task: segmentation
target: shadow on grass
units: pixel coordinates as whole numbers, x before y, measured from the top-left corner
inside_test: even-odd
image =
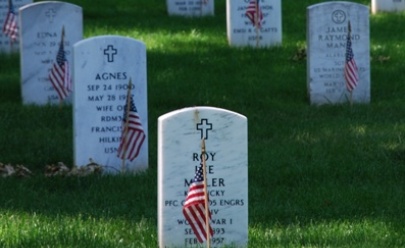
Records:
[[[106,19],[101,20],[96,8],[85,10],[85,24],[89,29],[143,36],[153,44],[148,52],[148,82],[150,118],[151,167],[146,173],[135,176],[117,176],[74,178],[48,178],[37,176],[30,179],[0,179],[0,210],[7,212],[38,214],[51,218],[59,216],[82,216],[98,219],[125,219],[134,224],[145,218],[152,223],[157,223],[157,200],[156,141],[157,117],[169,111],[195,105],[210,105],[229,109],[246,115],[249,119],[249,224],[252,233],[256,227],[263,232],[262,236],[277,239],[270,231],[282,232],[283,239],[293,236],[299,241],[301,227],[319,226],[314,232],[339,227],[339,223],[344,223],[343,231],[350,232],[350,223],[366,228],[369,221],[388,225],[388,234],[404,243],[404,237],[395,233],[403,233],[404,210],[403,194],[405,170],[404,165],[404,147],[401,140],[404,131],[402,114],[405,110],[402,106],[402,81],[395,68],[391,70],[390,88],[383,85],[373,86],[373,95],[380,93],[369,106],[334,106],[316,107],[308,106],[306,99],[305,61],[293,62],[285,55],[295,51],[295,39],[301,39],[305,26],[301,21],[296,34],[286,29],[288,39],[283,47],[257,50],[229,48],[226,43],[224,1],[219,4],[221,12],[218,16],[199,19],[190,19],[178,17],[164,17],[162,3],[156,8],[147,13],[140,8],[135,12],[123,10],[121,4],[111,4],[112,9],[107,11]],[[71,115],[70,109],[60,117],[55,108],[26,107],[18,105],[18,87],[15,83],[17,76],[13,74],[9,77],[12,83],[1,86],[3,109],[13,110],[0,116],[3,159],[23,162],[35,157],[38,172],[43,163],[62,158],[69,160],[72,156],[71,148],[72,127],[68,125]],[[372,30],[379,32],[388,24],[386,20],[380,22],[377,17],[372,17]],[[163,46],[153,43],[161,38],[147,37],[148,33],[163,37]],[[36,143],[39,137],[49,137],[49,145]],[[387,70],[380,66],[376,78],[386,78],[383,73]],[[378,42],[387,42],[383,35],[371,37]],[[369,235],[381,235],[377,231],[368,231],[359,238]],[[389,41],[402,42],[398,34]],[[386,18],[398,25],[396,16]],[[380,103],[392,101],[388,106]],[[324,244],[334,233],[323,240]],[[215,40],[206,39],[215,36]],[[96,238],[92,244],[99,242]],[[59,135],[56,141],[55,132]]]
[[[1,188],[9,188],[0,193],[0,198],[3,199],[0,205],[0,209],[17,213],[22,212],[47,216],[55,216],[59,215],[76,216],[80,215],[86,217],[112,219],[125,219],[135,221],[145,218],[156,221],[157,201],[157,184],[156,180],[157,176],[154,171],[148,170],[147,172],[137,175],[115,175],[76,177],[46,177],[38,174],[30,178],[5,178],[0,181]]]

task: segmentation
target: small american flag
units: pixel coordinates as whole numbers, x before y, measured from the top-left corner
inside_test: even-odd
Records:
[[[18,34],[18,30],[17,17],[11,0],[9,2],[9,8],[3,27],[3,33],[7,36],[9,36],[12,42],[17,40]]]
[[[54,63],[49,75],[50,80],[60,99],[62,100],[66,98],[69,94],[72,88],[72,82],[70,77],[69,64],[66,58],[66,55],[64,49],[64,29],[62,32],[62,37],[58,52],[56,58],[56,63]]]
[[[344,74],[346,83],[347,91],[352,92],[357,85],[359,79],[358,70],[356,63],[354,59],[354,56],[352,48],[351,35],[351,27],[350,22],[349,20],[348,27],[348,31],[346,47],[345,63]]]
[[[186,200],[183,206],[183,214],[190,225],[196,237],[200,243],[207,239],[206,227],[205,206],[204,184],[203,165],[201,164],[197,171],[193,180],[189,188]],[[209,230],[211,238],[213,235],[213,230],[210,224],[209,226]],[[209,220],[211,220],[211,216],[209,213]]]
[[[130,97],[130,105],[128,115],[127,114],[127,107],[128,109],[127,103],[124,108],[123,126],[123,130],[120,144],[118,150],[118,156],[122,159],[128,159],[132,161],[139,155],[140,149],[146,137],[145,133],[142,126],[141,121],[139,116],[135,105],[132,96],[127,96]],[[128,117],[128,122],[127,119],[127,115]]]
[[[261,23],[263,19],[263,14],[260,8],[259,7],[259,1],[261,0],[250,0],[249,4],[246,11],[246,15],[252,23],[254,27],[259,28],[261,28]]]

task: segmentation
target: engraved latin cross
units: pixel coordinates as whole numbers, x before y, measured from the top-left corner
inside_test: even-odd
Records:
[[[197,124],[197,130],[200,130],[201,134],[201,139],[205,138],[203,139],[207,140],[208,138],[208,131],[211,130],[212,130],[212,123],[208,123],[208,120],[206,119],[201,119],[201,122]]]
[[[50,18],[49,19],[49,22],[52,23],[53,23],[53,19],[56,15],[56,11],[52,8],[51,8],[45,12],[46,17]]]
[[[114,62],[114,55],[118,54],[117,53],[117,49],[114,48],[113,45],[108,45],[106,50],[105,48],[104,51],[104,55],[107,55],[107,58],[108,62]]]

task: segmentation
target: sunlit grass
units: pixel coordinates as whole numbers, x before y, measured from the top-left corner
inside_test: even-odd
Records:
[[[149,247],[144,244],[152,244],[156,238],[156,228],[155,224],[143,219],[139,221],[130,221],[123,219],[115,219],[96,218],[79,214],[74,216],[64,215],[54,215],[51,217],[40,214],[14,211],[6,211],[0,210],[0,247],[76,247],[79,245],[81,247]]]
[[[265,244],[269,247],[400,247],[404,245],[404,241],[400,239],[402,230],[392,223],[374,219],[364,219],[346,220],[337,220],[316,222],[312,221],[303,224],[299,223],[288,225],[284,225],[277,223],[269,227],[257,226],[253,226],[249,232],[251,239],[250,245],[253,247]]]
[[[297,51],[306,47],[306,6],[320,2],[316,0],[283,1],[283,46],[263,49],[229,47],[226,36],[225,1],[215,1],[215,17],[195,18],[169,17],[166,12],[165,1],[155,0],[91,1],[71,0],[84,8],[84,36],[115,35],[127,36],[145,42],[147,49],[147,62],[150,158],[148,170],[143,174],[132,176],[76,178],[46,178],[43,174],[45,165],[62,161],[71,166],[73,162],[72,153],[73,131],[71,106],[25,106],[21,104],[18,55],[0,55],[0,163],[25,164],[35,173],[32,178],[1,178],[0,184],[0,247],[157,247],[157,117],[170,111],[191,106],[205,105],[229,109],[247,116],[249,129],[249,247],[405,247],[404,213],[405,205],[403,198],[405,184],[405,107],[404,102],[405,76],[402,72],[405,64],[405,39],[401,28],[405,20],[405,13],[370,15],[371,39],[371,104],[365,105],[309,106],[306,85],[306,61],[292,59]],[[355,2],[371,5],[369,0],[359,0]]]

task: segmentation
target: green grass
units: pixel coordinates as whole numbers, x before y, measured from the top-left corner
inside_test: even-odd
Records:
[[[61,111],[57,106],[23,106],[21,102],[19,76],[19,57],[15,55],[0,55],[0,163],[24,164],[35,173],[30,179],[0,178],[0,247],[157,247],[157,118],[170,111],[189,106],[204,105],[229,109],[247,116],[249,127],[249,247],[405,247],[405,202],[403,198],[405,186],[405,73],[405,34],[401,31],[405,18],[405,13],[370,15],[371,42],[371,103],[367,105],[310,106],[307,98],[306,79],[306,62],[292,59],[297,50],[306,46],[306,6],[321,2],[314,0],[283,0],[283,46],[264,49],[232,48],[227,45],[226,28],[225,1],[216,0],[215,17],[195,18],[168,17],[164,0],[111,1],[89,1],[75,0],[71,2],[84,7],[84,37],[111,34],[129,36],[145,42],[147,48],[150,166],[146,172],[138,175],[94,176],[83,178],[46,178],[43,174],[44,166],[62,161],[71,166],[73,162],[72,108],[66,105]],[[356,2],[369,5],[369,0],[357,0]],[[383,62],[380,57],[390,57]]]

